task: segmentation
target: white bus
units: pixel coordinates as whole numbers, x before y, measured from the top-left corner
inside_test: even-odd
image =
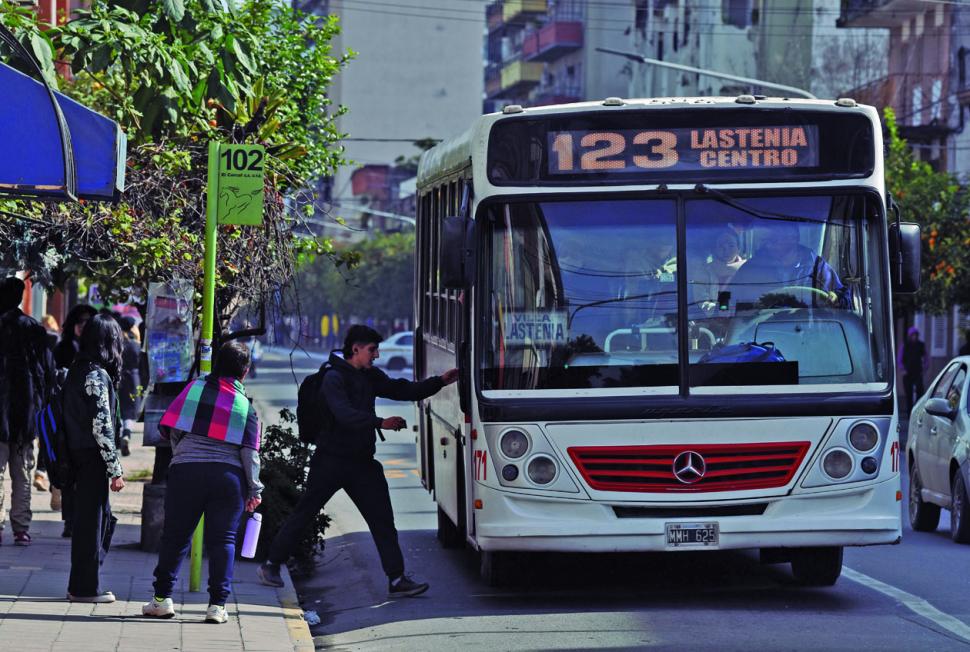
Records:
[[[458,365],[461,381],[419,404],[418,452],[422,481],[438,503],[438,537],[445,546],[470,545],[480,551],[482,575],[490,584],[506,582],[521,554],[538,551],[591,552],[759,549],[766,562],[790,562],[796,579],[807,585],[832,585],[841,573],[843,547],[898,543],[901,537],[899,460],[890,292],[914,292],[919,283],[919,227],[901,223],[884,188],[882,131],[876,110],[846,99],[835,102],[741,96],[730,98],[619,100],[527,109],[516,106],[479,118],[464,135],[431,148],[421,159],[418,176],[415,371],[418,378]]]

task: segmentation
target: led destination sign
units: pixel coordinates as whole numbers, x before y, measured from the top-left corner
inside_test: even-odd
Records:
[[[508,117],[493,124],[488,137],[487,176],[495,186],[534,186],[563,187],[665,183],[828,181],[871,176],[875,169],[874,122],[862,112],[830,108],[785,107],[781,108],[697,107],[689,108],[616,111],[597,110]]]
[[[551,131],[547,134],[549,151],[548,170],[551,175],[571,174],[587,172],[640,172],[644,170],[662,170],[683,171],[752,168],[815,168],[818,164],[818,128],[813,125],[798,126],[690,128],[655,130],[581,131]]]

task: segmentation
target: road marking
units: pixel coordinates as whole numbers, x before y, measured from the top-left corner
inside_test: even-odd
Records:
[[[843,567],[842,574],[849,579],[886,595],[898,601],[915,613],[933,622],[941,627],[966,641],[970,642],[970,626],[958,619],[941,611],[924,599],[844,566]]]

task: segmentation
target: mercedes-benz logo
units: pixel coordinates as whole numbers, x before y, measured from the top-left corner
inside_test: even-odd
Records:
[[[704,476],[706,472],[706,464],[704,458],[698,453],[694,451],[684,451],[676,456],[673,462],[673,473],[676,479],[682,483],[687,484],[692,484],[701,480]]]

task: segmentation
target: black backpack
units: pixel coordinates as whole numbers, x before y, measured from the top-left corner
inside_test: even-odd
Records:
[[[36,431],[40,441],[40,454],[44,457],[49,478],[54,487],[63,488],[73,483],[73,474],[64,425],[63,400],[63,387],[66,381],[67,369],[58,369],[49,391],[47,400],[35,416]]]
[[[323,364],[318,371],[306,377],[299,386],[296,414],[300,442],[308,444],[317,444],[321,437],[329,433],[333,428],[335,419],[321,394],[322,386],[325,374],[333,368],[329,361]]]

